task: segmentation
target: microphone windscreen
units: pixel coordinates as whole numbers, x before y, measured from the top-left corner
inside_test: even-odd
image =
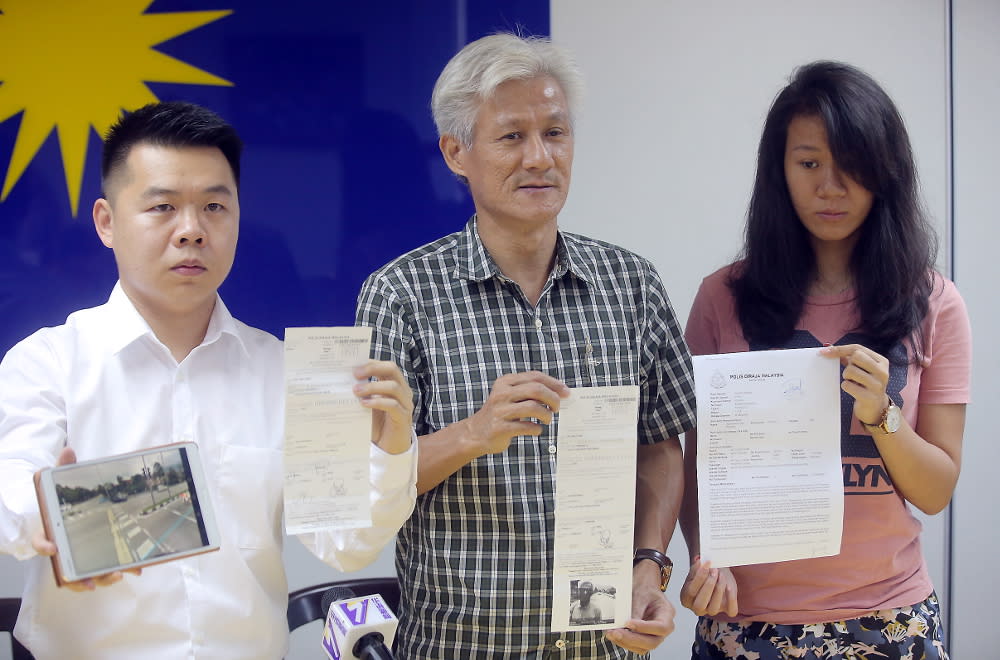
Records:
[[[347,587],[338,586],[329,588],[323,595],[321,601],[321,607],[324,618],[329,611],[331,604],[337,601],[355,598],[356,596],[353,590]]]

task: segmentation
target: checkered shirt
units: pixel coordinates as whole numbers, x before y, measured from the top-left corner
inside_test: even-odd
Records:
[[[549,374],[571,387],[640,385],[639,441],[647,445],[678,434],[694,426],[694,395],[689,352],[657,272],[650,262],[617,246],[561,231],[558,236],[556,264],[534,308],[517,285],[502,274],[479,239],[474,216],[463,230],[407,253],[370,275],[358,299],[357,324],[373,327],[373,358],[399,363],[414,391],[416,434],[427,435],[472,415],[483,405],[495,380],[505,374],[535,370]],[[470,658],[627,658],[630,654],[604,640],[602,631],[550,632],[557,420],[538,437],[517,436],[505,452],[478,457],[418,499],[415,511],[398,535],[396,565],[403,589],[396,653],[407,660]]]

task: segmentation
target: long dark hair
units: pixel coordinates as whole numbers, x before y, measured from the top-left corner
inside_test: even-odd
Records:
[[[745,338],[751,343],[779,347],[791,337],[802,310],[817,265],[808,232],[799,220],[791,201],[784,170],[787,129],[792,119],[799,116],[819,117],[826,127],[831,153],[839,168],[872,193],[873,203],[852,253],[850,267],[854,278],[861,328],[876,350],[884,354],[898,341],[919,332],[933,284],[931,271],[936,254],[936,240],[921,204],[913,155],[904,122],[890,97],[867,73],[841,62],[817,61],[798,68],[785,88],[777,96],[768,113],[759,146],[755,182],[747,216],[744,245],[740,260],[729,283]]]

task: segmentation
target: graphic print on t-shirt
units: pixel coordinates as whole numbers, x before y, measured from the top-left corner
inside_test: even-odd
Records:
[[[854,398],[841,390],[841,450],[845,495],[887,495],[896,492],[872,436],[866,433],[851,434]],[[887,393],[900,409],[904,404],[901,393],[907,382],[908,368],[907,350],[903,344],[897,342],[888,355],[890,366]],[[796,330],[788,341],[779,348],[786,349],[819,347],[824,344],[810,333],[803,330]],[[837,345],[858,344],[870,345],[867,335],[852,332],[833,343]],[[750,343],[749,350],[771,350],[766,345]]]

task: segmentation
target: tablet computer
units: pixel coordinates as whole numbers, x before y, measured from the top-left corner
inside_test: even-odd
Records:
[[[40,470],[35,475],[35,483],[45,532],[58,548],[52,560],[57,585],[123,570],[174,560],[219,549],[219,534],[196,443],[176,443],[119,455]]]

